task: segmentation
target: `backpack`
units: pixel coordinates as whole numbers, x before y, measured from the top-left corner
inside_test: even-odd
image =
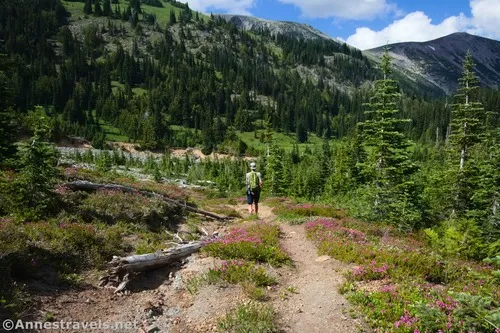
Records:
[[[251,173],[250,171],[250,177],[249,175],[250,181],[250,188],[252,191],[256,191],[256,190],[260,189],[259,182],[259,178],[257,172],[252,171]]]

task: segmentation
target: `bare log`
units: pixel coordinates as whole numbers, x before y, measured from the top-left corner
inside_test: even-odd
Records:
[[[203,245],[203,242],[195,242],[187,244],[182,244],[172,248],[159,252],[141,255],[135,255],[123,258],[115,257],[110,263],[110,272],[116,275],[121,275],[126,273],[147,271],[166,266],[174,262],[176,262],[200,250]]]
[[[159,268],[168,266],[178,262],[201,249],[204,243],[203,241],[184,244],[179,244],[176,246],[159,252],[140,255],[136,255],[125,257],[114,257],[109,263],[108,275],[100,278],[99,283],[100,287],[112,286],[115,287],[115,294],[125,290],[128,284],[136,273],[150,271]]]
[[[101,190],[117,190],[128,193],[135,193],[143,195],[149,197],[155,197],[178,206],[180,206],[187,210],[195,213],[213,218],[219,220],[226,220],[230,218],[228,217],[222,216],[190,206],[180,202],[167,197],[167,196],[150,191],[140,190],[130,187],[114,184],[97,184],[85,181],[77,181],[75,182],[68,183],[64,185],[64,186],[72,190],[94,191]]]

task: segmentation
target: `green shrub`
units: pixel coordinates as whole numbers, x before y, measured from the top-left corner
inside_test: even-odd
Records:
[[[279,228],[275,225],[263,223],[259,223],[247,228],[236,228],[231,230],[227,235],[220,239],[209,242],[202,250],[206,254],[224,259],[243,259],[253,261],[269,263],[275,265],[289,264],[291,260],[290,258],[279,245],[279,236],[280,232]]]
[[[312,217],[312,216],[325,217],[338,218],[342,218],[346,217],[346,213],[342,210],[333,207],[328,205],[312,204],[306,203],[308,204],[290,204],[280,205],[273,209],[273,212],[280,217],[287,218]]]
[[[250,291],[248,284],[252,284],[254,288],[253,292],[256,296],[258,292],[255,288],[277,285],[277,280],[267,274],[264,268],[257,266],[251,262],[247,262],[239,260],[232,260],[230,261],[223,261],[218,267],[211,269],[203,275],[192,278],[187,283],[189,291],[193,294],[197,293],[201,286],[209,284],[216,284],[224,282],[232,284],[241,284],[247,286],[246,290]]]
[[[25,294],[20,286],[16,285],[16,281],[20,281],[29,278],[46,275],[47,271],[53,271],[56,275],[56,281],[66,281],[65,277],[91,267],[99,267],[109,260],[113,255],[122,255],[124,251],[121,229],[115,227],[99,229],[90,224],[45,222],[20,224],[8,219],[0,219],[0,301],[9,306],[8,314],[14,315],[22,310],[25,297],[20,297]]]
[[[110,224],[116,223],[120,221],[128,223],[146,225],[153,230],[157,230],[163,226],[168,226],[176,222],[180,217],[182,213],[182,208],[167,203],[162,200],[154,198],[148,198],[139,194],[125,193],[118,191],[101,190],[90,195],[84,200],[80,207],[83,215],[86,220],[91,221],[95,219],[103,221]]]
[[[249,333],[268,333],[277,332],[276,319],[275,313],[271,306],[264,306],[260,304],[252,303],[241,304],[233,311],[227,314],[226,317],[218,322],[218,327],[220,332]]]

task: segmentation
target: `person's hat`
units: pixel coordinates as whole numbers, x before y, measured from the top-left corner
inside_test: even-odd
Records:
[[[256,163],[252,162],[250,164],[250,168],[253,170],[257,169],[256,168]]]

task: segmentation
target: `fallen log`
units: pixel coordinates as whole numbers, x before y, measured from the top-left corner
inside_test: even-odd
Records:
[[[143,195],[149,197],[155,197],[178,206],[180,206],[187,210],[195,213],[213,218],[219,220],[226,220],[230,218],[228,217],[222,216],[190,206],[184,203],[171,199],[164,195],[149,191],[140,190],[130,187],[114,184],[97,184],[85,181],[77,181],[65,184],[64,186],[72,190],[92,191],[103,190],[117,190],[128,193],[135,193]]]
[[[108,275],[100,278],[99,283],[99,287],[111,286],[116,288],[115,293],[125,290],[135,273],[144,272],[167,266],[180,261],[185,258],[200,250],[205,242],[199,241],[185,244],[180,244],[174,247],[159,252],[140,255],[134,255],[126,257],[114,257],[109,263]]]

